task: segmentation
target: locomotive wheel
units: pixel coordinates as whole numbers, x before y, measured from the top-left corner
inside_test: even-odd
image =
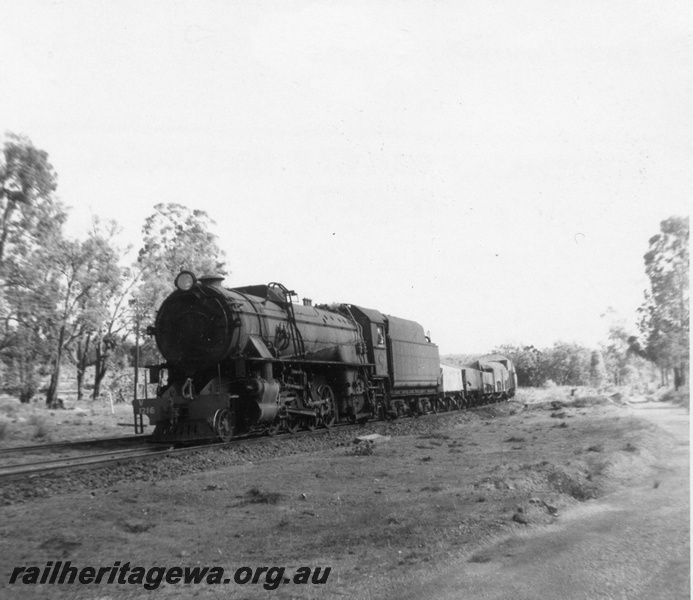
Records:
[[[303,420],[303,424],[306,430],[310,431],[314,431],[316,429],[318,420],[317,417],[305,417]]]
[[[320,386],[317,391],[318,396],[322,401],[326,401],[327,406],[326,410],[323,406],[322,424],[327,428],[331,428],[336,419],[335,398],[334,393],[329,385],[325,384]]]
[[[439,409],[438,408],[437,399],[433,399],[430,403],[431,411],[433,414],[437,414]]]
[[[297,418],[290,415],[286,421],[286,431],[291,434],[293,434],[297,432],[299,428],[300,424],[300,420]]]
[[[281,420],[280,418],[276,418],[269,426],[265,431],[266,434],[271,437],[275,436],[279,431],[281,424]]]
[[[230,441],[233,435],[233,421],[230,413],[228,409],[218,409],[214,416],[213,423],[214,432],[218,440],[225,443]]]

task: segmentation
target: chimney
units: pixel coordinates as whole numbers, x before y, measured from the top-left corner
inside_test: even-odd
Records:
[[[205,285],[219,289],[223,289],[221,284],[224,279],[224,277],[217,275],[206,275],[200,277],[199,280],[201,284]]]
[[[308,306],[308,307],[312,306],[312,299],[307,298],[303,298],[303,300],[302,301],[304,306]]]

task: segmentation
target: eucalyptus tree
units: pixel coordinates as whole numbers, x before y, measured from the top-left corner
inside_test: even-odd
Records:
[[[49,267],[55,291],[55,316],[52,324],[50,340],[51,356],[50,380],[46,394],[46,404],[51,405],[56,404],[62,364],[66,353],[75,341],[83,337],[87,331],[95,331],[108,316],[108,301],[118,290],[121,284],[121,274],[118,262],[120,257],[108,239],[93,232],[85,241],[60,240],[54,247]]]
[[[48,154],[44,151],[36,148],[28,138],[9,133],[4,143],[0,165],[0,269],[4,268],[8,257],[25,256],[60,229],[67,216],[63,207],[55,198],[54,193],[57,187],[57,175],[48,159]]]
[[[77,372],[77,385],[78,399],[82,398],[85,375],[89,367],[94,367],[94,383],[92,397],[97,399],[101,391],[101,385],[111,365],[113,355],[124,340],[127,327],[127,299],[134,284],[130,276],[130,269],[123,267],[119,264],[119,258],[127,251],[117,246],[116,237],[121,230],[115,221],[104,223],[94,218],[89,240],[95,252],[102,262],[102,280],[100,284],[92,287],[84,298],[80,307],[82,325],[73,344],[69,349]]]
[[[671,368],[675,373],[674,383],[677,388],[685,382],[690,356],[689,344],[690,334],[689,290],[689,217],[670,217],[660,223],[660,232],[649,239],[649,249],[644,256],[645,270],[650,282],[650,288],[646,291],[644,304],[640,308],[641,318],[640,327],[645,339],[645,350],[649,358],[661,368],[663,383],[668,383],[668,374]]]
[[[143,245],[139,251],[136,264],[134,268],[136,284],[132,300],[132,330],[139,329],[139,325],[153,323],[158,306],[171,291],[175,276],[182,270],[189,270],[197,274],[209,274],[226,275],[225,257],[212,230],[215,224],[205,211],[191,209],[178,203],[162,203],[155,205],[153,213],[146,219],[142,229]],[[157,354],[151,342],[144,342],[142,350],[152,360],[156,360]]]
[[[519,386],[523,387],[542,386],[546,381],[548,376],[544,365],[546,361],[546,351],[542,351],[536,348],[532,345],[521,346],[517,346],[506,344],[495,349],[492,353],[505,355],[512,360],[515,367]]]
[[[49,354],[46,343],[54,316],[55,307],[52,300],[54,290],[52,274],[47,269],[50,250],[62,236],[62,227],[67,217],[65,209],[55,196],[57,177],[45,151],[36,148],[27,137],[7,133],[0,156],[0,355],[7,372],[2,385],[17,392],[22,401],[28,401],[39,387],[40,379],[45,373]]]

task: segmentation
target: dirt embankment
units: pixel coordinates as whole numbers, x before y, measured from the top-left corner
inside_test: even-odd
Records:
[[[565,393],[551,402],[528,404],[522,400],[459,414],[369,426],[361,433],[377,433],[390,438],[374,445],[350,444],[273,458],[249,457],[226,464],[210,460],[210,470],[185,468],[182,476],[132,481],[126,479],[90,490],[88,486],[1,508],[2,597],[150,597],[141,585],[7,585],[13,567],[62,560],[81,566],[110,566],[116,561],[147,567],[222,566],[231,573],[240,567],[285,566],[289,574],[304,566],[331,567],[328,582],[318,585],[285,584],[270,592],[261,585],[160,584],[157,595],[174,598],[224,596],[242,598],[376,598],[445,590],[442,574],[450,580],[465,565],[495,573],[503,553],[512,555],[514,540],[559,528],[577,508],[602,503],[604,497],[636,482],[654,489],[662,488],[656,462],[671,449],[672,439],[655,424],[635,416],[628,407],[605,398],[571,398]],[[465,582],[457,580],[455,591],[465,590]]]

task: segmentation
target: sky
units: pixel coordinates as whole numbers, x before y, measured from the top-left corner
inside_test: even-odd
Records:
[[[174,202],[209,213],[228,261],[227,287],[278,281],[315,302],[348,302],[421,323],[444,354],[488,352],[500,344],[532,344],[542,349],[560,341],[597,346],[615,318],[633,325],[647,285],[642,258],[662,219],[689,214],[693,184],[693,4],[683,1],[450,0],[122,1],[0,0],[0,132],[23,134],[48,153],[59,179],[58,196],[70,208],[69,235],[85,238],[92,216],[119,221],[123,243],[139,249],[142,225],[157,203]]]

